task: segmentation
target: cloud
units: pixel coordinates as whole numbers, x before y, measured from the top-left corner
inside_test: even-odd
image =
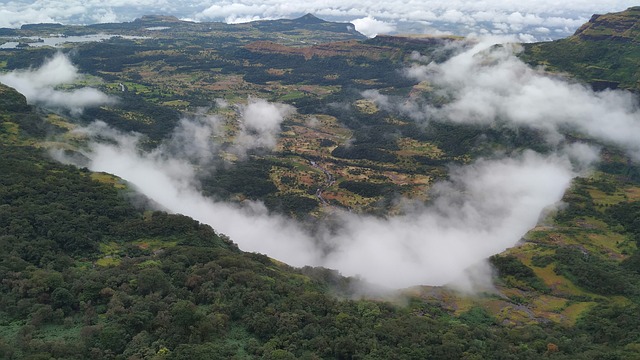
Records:
[[[222,19],[228,23],[237,23],[257,20],[261,19],[270,18],[272,11],[267,4],[256,4],[229,3],[225,4],[214,4],[194,16],[198,20],[217,18]]]
[[[170,138],[154,151],[154,156],[163,156],[170,153],[172,158],[192,162],[198,165],[211,165],[216,162],[216,158],[222,147],[220,143],[214,141],[214,136],[222,133],[223,119],[202,113],[188,118],[182,118],[173,132]]]
[[[190,216],[200,221],[215,226],[216,230],[242,240],[244,250],[267,253],[276,258],[287,259],[291,264],[300,266],[312,263],[318,255],[311,244],[299,239],[307,239],[308,235],[299,227],[284,217],[269,214],[262,203],[247,201],[241,204],[218,202],[203,196],[197,189],[196,169],[184,156],[190,154],[196,154],[196,161],[201,157],[199,141],[192,142],[183,136],[188,134],[201,136],[193,132],[178,129],[179,136],[174,135],[168,144],[178,139],[185,140],[184,147],[192,146],[197,149],[189,150],[181,149],[175,154],[173,145],[163,144],[156,150],[149,152],[141,152],[138,145],[141,138],[139,134],[126,134],[108,127],[105,123],[96,122],[88,127],[75,130],[77,134],[111,140],[106,143],[95,141],[90,142],[90,151],[86,154],[90,159],[89,167],[96,171],[105,171],[119,176],[130,182],[141,193],[153,200],[165,210]],[[219,154],[214,151],[209,156],[215,157]],[[195,126],[203,121],[197,119]],[[185,119],[183,124],[192,121]]]
[[[347,274],[360,274],[371,281],[389,286],[406,286],[418,284],[442,285],[463,277],[467,268],[481,262],[488,257],[514,245],[531,227],[535,226],[542,211],[560,200],[573,175],[568,159],[554,156],[548,157],[528,152],[519,157],[494,160],[481,160],[471,165],[452,169],[449,182],[439,183],[434,188],[435,204],[409,214],[383,220],[374,217],[349,215],[345,220],[345,228],[333,239],[337,250],[327,258],[327,265],[338,269]]]
[[[539,69],[532,69],[514,55],[520,47],[507,43],[502,46],[494,46],[497,40],[504,43],[505,38],[482,40],[471,48],[441,64],[431,63],[427,65],[416,64],[405,70],[405,75],[418,81],[426,81],[447,95],[449,102],[440,107],[416,103],[395,105],[396,109],[423,121],[449,121],[457,123],[470,123],[491,126],[502,125],[531,127],[546,132],[549,140],[556,142],[562,138],[561,132],[574,131],[627,150],[636,160],[640,160],[640,113],[637,97],[627,91],[609,90],[595,92],[585,85],[547,74]],[[364,93],[369,97],[389,107],[389,100],[376,100],[380,95]]]
[[[295,113],[295,108],[289,105],[278,103],[270,103],[263,99],[251,98],[246,105],[240,107],[240,130],[236,137],[234,144],[233,152],[241,156],[245,156],[247,151],[260,148],[267,149],[274,149],[277,143],[277,137],[281,129],[281,124],[286,117]]]
[[[431,60],[428,56],[422,55],[417,51],[412,51],[412,52],[410,55],[410,59],[413,61],[425,63],[431,62],[429,61]]]
[[[379,34],[384,34],[396,31],[396,25],[394,24],[378,20],[370,16],[365,17],[357,19],[351,21],[354,25],[356,30],[361,33],[368,37],[374,37]]]
[[[65,108],[75,113],[81,112],[84,108],[106,104],[114,103],[115,99],[94,88],[85,87],[71,90],[57,90],[57,86],[65,84],[71,84],[81,77],[76,68],[64,54],[58,53],[48,60],[38,69],[16,70],[0,75],[0,82],[16,89],[26,97],[29,103],[41,104],[51,107]]]
[[[558,1],[540,0],[521,2],[492,0],[478,2],[466,1],[408,0],[372,1],[340,0],[313,0],[301,2],[293,2],[282,0],[225,0],[212,2],[203,0],[138,0],[126,1],[120,0],[107,2],[95,0],[43,0],[39,1],[16,0],[0,3],[0,27],[18,27],[24,23],[57,22],[79,24],[111,21],[129,21],[146,14],[164,14],[203,21],[243,22],[253,20],[297,17],[310,12],[329,20],[346,21],[371,18],[384,23],[396,24],[398,32],[419,29],[429,30],[420,25],[426,21],[433,27],[463,35],[490,32],[493,28],[493,23],[506,23],[513,27],[506,31],[510,34],[533,34],[536,28],[543,27],[554,30],[548,36],[556,37],[569,35],[594,13],[620,11],[637,4],[632,0],[595,2],[587,0]]]
[[[110,142],[91,141],[90,151],[85,154],[91,170],[110,172],[128,180],[141,192],[168,211],[188,215],[231,237],[243,250],[261,252],[295,266],[312,265],[334,268],[346,275],[359,276],[370,282],[393,288],[422,284],[435,285],[455,283],[468,289],[489,281],[490,272],[469,269],[487,269],[486,258],[516,244],[526,232],[537,224],[541,216],[557,205],[573,178],[584,173],[599,157],[597,148],[581,143],[566,144],[556,140],[556,151],[544,155],[528,150],[478,160],[470,164],[450,168],[448,180],[435,184],[432,188],[430,204],[407,206],[402,215],[385,218],[342,212],[312,232],[303,224],[289,218],[271,213],[259,202],[228,203],[205,197],[198,191],[197,175],[202,164],[219,157],[221,149],[213,140],[220,131],[220,118],[201,116],[183,119],[171,138],[152,152],[142,152],[138,146],[139,136],[119,133],[99,123],[85,130],[86,135],[99,134]],[[615,132],[615,126],[631,126],[637,119],[633,97],[617,92],[595,93],[581,85],[546,75],[521,63],[508,46],[492,46],[496,42],[476,39],[467,43],[447,44],[447,52],[457,48],[458,54],[445,63],[435,64],[419,54],[413,54],[414,71],[406,73],[417,80],[430,82],[449,102],[440,107],[405,99],[401,101],[372,90],[362,94],[388,110],[411,114],[418,122],[443,121],[493,126],[527,126],[558,135],[568,126],[633,149],[640,137]],[[239,130],[235,143],[225,150],[275,146],[282,121],[296,110],[292,107],[249,98],[248,103],[238,108]],[[609,126],[610,116],[622,118]]]
[[[175,151],[173,147],[164,144],[152,152],[141,152],[137,145],[139,140],[137,135],[119,133],[102,123],[80,130],[89,136],[99,134],[101,138],[112,140],[106,143],[92,141],[89,152],[85,154],[90,160],[89,168],[95,171],[105,171],[122,177],[164,209],[190,216],[230,236],[243,250],[261,252],[295,266],[316,265],[338,269],[345,275],[359,276],[371,282],[392,288],[396,288],[420,284],[441,285],[455,281],[470,286],[480,280],[471,278],[467,270],[471,266],[481,266],[487,257],[514,245],[535,224],[543,211],[558,202],[578,169],[568,153],[582,153],[581,158],[588,158],[589,148],[575,149],[564,154],[541,155],[528,150],[511,158],[481,159],[470,165],[451,168],[449,181],[434,185],[432,196],[435,200],[431,206],[415,206],[406,210],[406,214],[386,219],[344,212],[312,234],[303,224],[282,216],[269,213],[261,203],[248,201],[238,204],[227,203],[204,197],[197,189],[196,170],[183,156],[195,153],[196,160],[202,156],[198,151]],[[167,143],[180,139],[187,144],[199,144],[199,133],[185,130],[192,128],[183,124]],[[211,148],[211,156],[217,156],[215,149]],[[188,135],[194,136],[194,141],[189,141]]]

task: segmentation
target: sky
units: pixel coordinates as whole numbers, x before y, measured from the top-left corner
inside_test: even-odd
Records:
[[[24,23],[58,22],[66,24],[81,24],[130,21],[145,14],[156,14],[173,15],[182,19],[197,21],[222,21],[232,23],[263,19],[292,18],[311,13],[327,20],[355,23],[357,30],[368,36],[380,33],[418,33],[423,34],[454,33],[458,35],[467,35],[471,34],[516,35],[523,41],[545,40],[569,36],[593,14],[620,11],[638,4],[630,0],[614,0],[604,1],[582,0],[557,1],[553,0],[532,0],[528,1],[500,0],[469,1],[411,0],[366,1],[358,0],[313,0],[294,2],[287,0],[247,0],[225,1],[203,0],[43,0],[30,1],[20,0],[0,1],[0,27],[18,27]]]

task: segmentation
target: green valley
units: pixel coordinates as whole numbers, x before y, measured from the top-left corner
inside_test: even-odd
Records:
[[[497,122],[483,124],[480,112],[461,113],[481,120],[467,122],[442,115],[462,97],[444,85],[443,68],[452,58],[478,44],[458,37],[380,36],[368,40],[348,24],[327,22],[309,14],[297,19],[249,22],[244,24],[194,23],[163,16],[147,16],[129,23],[76,26],[37,24],[0,32],[0,44],[18,39],[24,46],[0,50],[0,72],[19,75],[42,67],[61,53],[78,69],[71,82],[35,89],[50,96],[34,99],[0,83],[0,359],[520,359],[631,359],[640,357],[640,166],[625,142],[610,141],[561,122],[556,133],[543,126],[518,126],[505,120],[509,111],[496,111]],[[533,152],[569,167],[589,156],[563,157],[561,146],[582,144],[598,147],[600,159],[589,169],[571,170],[571,183],[558,206],[549,206],[517,244],[488,258],[490,282],[466,291],[447,286],[416,286],[392,291],[326,267],[293,267],[261,253],[243,251],[234,238],[188,216],[173,213],[159,200],[146,196],[136,184],[110,173],[89,170],[96,144],[122,145],[128,140],[140,158],[178,169],[200,194],[236,209],[247,204],[265,204],[251,210],[298,224],[304,231],[335,234],[347,227],[340,219],[361,216],[365,225],[402,216],[419,218],[413,208],[469,211],[467,194],[475,194],[492,205],[482,209],[504,217],[503,199],[485,199],[471,187],[454,188],[462,168],[512,156],[526,159]],[[632,8],[623,13],[595,16],[568,39],[524,45],[519,57],[533,66],[544,66],[544,76],[591,84],[594,89],[621,88],[638,92],[638,34],[640,10]],[[37,45],[34,38],[51,36],[114,35],[100,42],[67,43],[58,48]],[[279,114],[273,139],[269,128],[250,126],[252,104]],[[89,87],[100,91],[100,101],[81,106],[71,101]],[[445,192],[459,192],[446,199],[463,204],[457,209],[438,203]],[[498,45],[473,57],[486,67],[501,59],[481,57]],[[178,146],[188,130],[195,149]],[[492,232],[491,224],[479,224],[477,237]],[[319,246],[325,255],[341,245],[330,243]],[[236,226],[256,227],[258,216]],[[105,124],[88,136],[97,119]],[[471,213],[465,220],[482,222]],[[257,117],[266,123],[266,110]]]

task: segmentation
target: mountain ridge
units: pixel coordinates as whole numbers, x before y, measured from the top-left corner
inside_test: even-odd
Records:
[[[553,72],[566,72],[592,85],[595,90],[614,89],[621,88],[636,92],[640,92],[640,53],[638,45],[640,41],[640,7],[633,7],[624,11],[602,15],[594,15],[589,22],[580,27],[573,36],[563,39],[548,42],[524,44],[525,51],[521,55],[522,59],[535,66],[542,66]]]
[[[579,28],[573,35],[583,39],[601,40],[608,39],[615,41],[640,43],[640,6],[628,8],[624,11],[617,13],[613,13],[602,15],[593,15],[590,20]]]

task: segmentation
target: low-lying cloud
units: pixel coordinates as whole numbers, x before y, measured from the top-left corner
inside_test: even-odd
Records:
[[[14,88],[25,96],[28,102],[34,104],[41,104],[51,107],[64,108],[74,113],[81,112],[84,108],[88,107],[114,103],[115,99],[94,88],[86,87],[69,90],[60,90],[55,87],[62,85],[71,84],[81,78],[76,67],[71,62],[67,56],[58,52],[54,57],[50,58],[38,69],[16,70],[0,75],[0,82]]]
[[[198,116],[181,119],[169,140],[162,144],[156,151],[160,157],[163,154],[171,154],[172,157],[192,162],[198,165],[206,165],[211,163],[220,150],[220,144],[211,140],[214,136],[223,132],[223,120],[216,116],[201,114]]]
[[[274,149],[277,144],[278,135],[281,131],[281,124],[286,117],[295,113],[295,108],[289,105],[278,103],[270,103],[265,100],[256,98],[250,98],[248,104],[240,106],[239,131],[234,142],[233,152],[244,157],[248,151],[261,148],[266,149]]]
[[[558,203],[571,180],[586,163],[573,155],[577,152],[595,152],[590,148],[577,149],[569,148],[562,154],[543,155],[528,151],[512,157],[479,160],[470,165],[450,169],[450,180],[436,184],[432,194],[435,200],[432,205],[407,207],[405,215],[385,219],[377,217],[343,212],[332,223],[313,232],[290,218],[269,213],[261,202],[226,203],[205,197],[197,190],[196,170],[182,159],[183,155],[197,152],[182,150],[178,156],[170,153],[171,146],[162,145],[152,152],[141,152],[137,145],[139,138],[134,135],[120,133],[99,122],[82,130],[87,135],[110,139],[108,143],[93,141],[87,155],[91,170],[113,173],[125,179],[166,210],[190,216],[229,236],[242,250],[261,252],[295,266],[314,265],[338,269],[345,275],[359,276],[370,282],[392,288],[399,288],[418,284],[441,285],[453,282],[475,285],[479,279],[471,281],[466,269],[483,263],[487,257],[515,245],[524,234],[538,222],[542,212]],[[185,145],[200,143],[183,138]],[[483,280],[489,282],[487,273]]]
[[[563,139],[562,132],[573,131],[624,149],[638,161],[640,157],[640,111],[637,96],[629,92],[617,90],[594,91],[584,84],[547,74],[541,69],[532,69],[515,56],[520,46],[507,43],[502,46],[494,46],[496,38],[491,41],[481,41],[471,48],[463,51],[444,63],[415,64],[405,70],[405,76],[416,80],[428,82],[439,96],[448,99],[444,105],[438,106],[417,100],[393,99],[376,91],[369,90],[363,93],[364,97],[372,100],[387,110],[400,112],[426,124],[432,121],[448,121],[461,124],[474,124],[492,126],[528,127],[543,131],[550,143],[555,144]]]

